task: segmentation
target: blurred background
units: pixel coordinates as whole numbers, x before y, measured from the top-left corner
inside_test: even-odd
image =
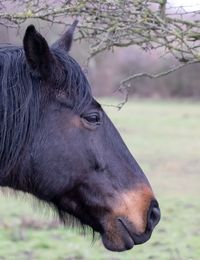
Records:
[[[200,260],[200,139],[200,65],[197,63],[189,65],[165,76],[154,79],[142,77],[130,82],[126,91],[119,91],[122,80],[132,75],[145,72],[155,74],[168,70],[177,61],[176,57],[166,52],[165,48],[156,48],[148,50],[135,45],[122,48],[115,47],[110,51],[101,52],[88,60],[90,53],[90,47],[88,42],[84,40],[80,42],[75,40],[71,53],[81,65],[87,75],[92,87],[93,94],[102,105],[119,131],[132,153],[143,169],[151,184],[160,204],[162,215],[162,220],[147,243],[136,247],[131,251],[120,253],[113,253],[106,250],[99,239],[93,241],[90,232],[86,236],[76,228],[63,227],[53,212],[28,195],[14,194],[8,190],[2,190],[0,194],[0,259],[22,259],[99,260],[116,260],[120,259],[139,260]],[[25,29],[28,24],[34,23],[37,28],[45,37],[52,44],[66,28],[66,26],[57,24],[47,25],[47,21],[31,20],[24,20],[20,27],[6,27],[5,24],[0,25],[0,43],[11,43],[21,46]],[[199,1],[174,1],[169,2],[172,9],[176,7],[188,14],[200,11]],[[125,103],[122,108],[118,109],[121,103]]]

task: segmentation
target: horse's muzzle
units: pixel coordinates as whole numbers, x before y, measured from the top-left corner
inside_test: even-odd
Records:
[[[102,235],[102,239],[105,247],[110,250],[113,251],[123,251],[131,249],[134,245],[136,245],[144,243],[150,239],[153,230],[158,223],[160,219],[160,211],[159,206],[156,200],[151,201],[149,209],[147,213],[147,220],[145,231],[141,233],[138,233],[134,225],[127,217],[117,217],[115,226],[116,228],[116,233],[111,236],[110,235],[111,232],[106,232]],[[114,233],[113,230],[112,233]]]
[[[146,229],[144,233],[138,235],[134,230],[134,228],[132,224],[125,218],[118,218],[119,221],[124,228],[127,232],[134,242],[135,245],[145,243],[151,236],[153,230],[158,223],[160,219],[160,210],[158,204],[156,200],[153,200],[151,203],[148,213],[147,220],[147,224]]]

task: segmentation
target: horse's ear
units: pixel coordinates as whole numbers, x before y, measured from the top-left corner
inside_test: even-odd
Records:
[[[26,58],[28,62],[32,69],[37,71],[43,79],[47,79],[51,74],[51,67],[54,59],[52,54],[46,41],[42,35],[36,31],[35,26],[31,25],[27,27],[23,41],[23,44]]]
[[[78,20],[75,20],[68,30],[64,33],[62,37],[51,46],[54,48],[59,48],[63,49],[68,52],[70,51],[73,39],[74,32],[78,23]]]

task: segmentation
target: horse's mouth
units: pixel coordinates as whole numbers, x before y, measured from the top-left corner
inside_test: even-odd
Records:
[[[101,235],[104,246],[109,250],[113,251],[117,251],[119,252],[131,249],[135,244],[134,240],[128,228],[119,217],[115,222],[114,227],[111,227],[109,231],[109,229],[106,230],[106,228],[103,233]]]
[[[114,251],[118,251],[118,252],[127,250],[131,249],[135,245],[141,244],[144,243],[150,239],[151,235],[152,232],[147,230],[142,234],[138,235],[134,230],[134,226],[130,224],[130,222],[123,218],[117,218],[114,225],[114,229],[112,226],[111,230],[105,230],[101,235],[104,246],[109,250]]]

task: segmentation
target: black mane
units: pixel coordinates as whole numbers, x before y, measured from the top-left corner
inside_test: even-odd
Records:
[[[63,72],[58,74],[62,76],[52,75],[56,80],[52,83],[51,90],[48,87],[44,88],[44,84],[39,76],[31,70],[26,61],[23,48],[11,46],[0,47],[0,174],[7,174],[12,171],[19,161],[27,144],[29,143],[36,129],[42,113],[45,103],[48,102],[49,91],[55,96],[60,92],[64,93],[69,101],[70,100],[72,104],[72,108],[76,110],[77,113],[81,113],[84,108],[92,99],[90,87],[88,82],[80,67],[74,59],[64,52],[55,49],[51,50],[61,66],[56,68],[55,73],[56,75],[59,69]]]

